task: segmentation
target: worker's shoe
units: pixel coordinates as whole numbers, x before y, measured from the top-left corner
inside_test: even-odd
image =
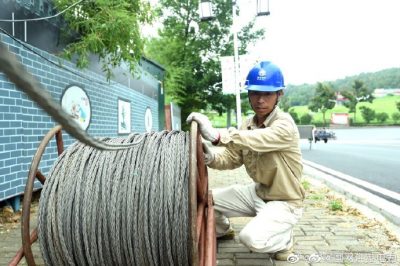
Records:
[[[274,254],[274,259],[280,261],[286,261],[290,260],[293,256],[296,256],[293,251],[294,243],[293,236],[290,241],[290,243],[286,249],[279,251]]]
[[[295,255],[293,251],[293,248],[289,249],[286,249],[275,253],[274,258],[275,260],[282,261],[288,261],[288,259]]]
[[[231,228],[229,228],[229,229],[224,235],[217,237],[217,240],[233,240],[235,236],[235,231]]]

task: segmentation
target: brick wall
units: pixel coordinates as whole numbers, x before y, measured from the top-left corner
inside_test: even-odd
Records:
[[[63,91],[68,85],[74,84],[84,88],[90,100],[92,113],[90,126],[87,131],[90,135],[99,137],[104,136],[113,137],[118,136],[117,129],[117,99],[122,98],[131,101],[131,132],[145,132],[145,125],[144,120],[146,108],[150,108],[153,115],[152,130],[159,131],[159,114],[157,97],[150,97],[140,92],[140,88],[130,88],[115,82],[108,83],[102,76],[87,70],[78,70],[72,64],[52,55],[30,46],[41,57],[6,35],[0,34],[0,38],[27,68],[29,72],[33,74],[51,94],[58,103]],[[41,140],[48,131],[56,125],[54,121],[22,92],[16,89],[15,85],[8,80],[3,73],[0,73],[0,201],[22,194],[25,186],[26,179],[32,159]],[[57,157],[55,140],[53,140],[47,147],[45,154],[42,158],[39,170],[46,175]],[[147,85],[157,88],[159,82],[146,75]],[[63,137],[65,147],[74,142],[73,138],[64,133]],[[66,70],[49,62],[42,57],[46,58],[54,62],[63,62],[63,66],[73,71]],[[36,182],[34,187],[39,188],[41,183]]]

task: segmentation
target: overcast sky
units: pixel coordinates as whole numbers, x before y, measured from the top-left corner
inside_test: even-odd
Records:
[[[256,57],[272,61],[283,69],[286,84],[314,83],[318,81],[329,81],[365,72],[373,72],[392,67],[400,67],[400,0],[269,0],[271,16],[257,17],[256,24],[266,30],[265,39],[250,48],[251,54]],[[236,0],[242,12],[238,20],[242,24],[255,17],[257,0]],[[155,32],[156,27],[150,27],[150,32]],[[150,0],[154,5],[158,0]]]
[[[257,25],[264,27],[267,37],[251,49],[252,53],[274,62],[282,68],[287,84],[313,83],[319,81],[333,80],[364,72],[372,72],[391,67],[400,67],[400,0],[270,0],[270,16],[257,18]],[[245,20],[255,15],[256,0],[238,0],[238,5],[243,9],[241,19]]]

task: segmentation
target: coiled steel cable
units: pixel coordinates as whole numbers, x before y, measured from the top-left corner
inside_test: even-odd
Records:
[[[52,167],[42,191],[38,216],[38,233],[41,250],[46,265],[190,265],[189,250],[190,237],[188,192],[189,164],[189,134],[181,131],[164,131],[159,133],[131,134],[126,138],[102,139],[105,143],[116,144],[132,143],[142,139],[139,143],[130,149],[107,152],[76,142],[63,153]]]

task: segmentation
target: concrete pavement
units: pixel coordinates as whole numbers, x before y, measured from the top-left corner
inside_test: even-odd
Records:
[[[295,255],[290,263],[272,260],[269,255],[253,253],[241,244],[237,237],[233,240],[218,241],[218,265],[330,265],[400,265],[400,245],[394,231],[388,225],[387,221],[372,212],[358,209],[342,195],[332,190],[310,173],[316,173],[305,166],[303,184],[307,192],[304,214],[299,223],[295,228]],[[216,187],[226,186],[232,184],[245,184],[251,182],[243,167],[235,170],[221,171],[209,169],[210,187]],[[236,218],[231,219],[234,229],[238,232],[252,218]],[[343,210],[333,211],[339,207]]]

